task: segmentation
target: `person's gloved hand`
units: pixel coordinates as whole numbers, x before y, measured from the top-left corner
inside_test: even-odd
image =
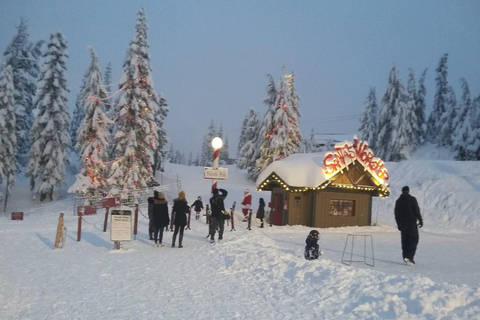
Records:
[[[423,226],[423,222],[419,222],[418,224],[418,228],[422,228]]]

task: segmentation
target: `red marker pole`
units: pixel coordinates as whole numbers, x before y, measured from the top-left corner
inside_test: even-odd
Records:
[[[172,211],[171,216],[170,227],[170,231],[174,232],[173,231],[173,228],[175,216],[175,212]]]

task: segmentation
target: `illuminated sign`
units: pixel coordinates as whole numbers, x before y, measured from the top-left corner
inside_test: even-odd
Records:
[[[375,158],[372,150],[368,147],[368,143],[364,141],[359,142],[357,137],[355,135],[353,144],[350,142],[345,142],[335,145],[334,150],[336,151],[327,153],[324,158],[324,165],[327,176],[329,177],[342,170],[349,164],[356,160],[360,162],[379,182],[383,184],[385,180],[388,180],[388,170],[384,167],[384,163],[380,158]]]

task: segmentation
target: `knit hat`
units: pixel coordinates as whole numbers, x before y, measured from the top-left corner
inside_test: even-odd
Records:
[[[402,189],[402,193],[409,193],[409,187],[408,186],[404,186]]]
[[[179,198],[181,198],[185,199],[185,193],[183,190],[179,192]]]
[[[158,190],[155,190],[153,191],[154,195],[155,196],[159,194]]]
[[[245,193],[249,193],[249,189],[245,189],[244,192]]]
[[[162,192],[158,192],[157,190],[158,196],[158,198],[164,200],[165,200],[165,196]]]

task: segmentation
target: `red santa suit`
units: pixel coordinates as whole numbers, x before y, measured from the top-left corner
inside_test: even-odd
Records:
[[[251,207],[251,203],[252,199],[251,194],[250,194],[248,189],[245,189],[244,192],[244,197],[242,203],[242,212],[244,216],[245,219],[247,219],[248,215],[248,213]]]

